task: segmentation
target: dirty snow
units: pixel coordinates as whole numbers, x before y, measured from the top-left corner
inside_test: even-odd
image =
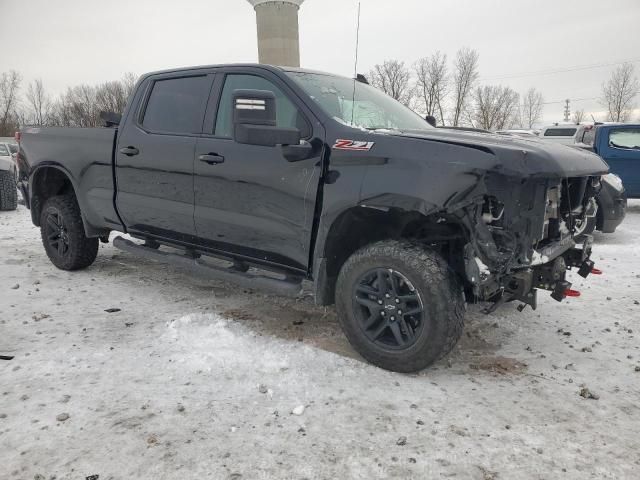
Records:
[[[584,294],[559,305],[542,293],[538,310],[518,313],[511,304],[489,317],[480,313],[481,306],[470,306],[464,337],[450,356],[419,375],[399,375],[366,364],[353,352],[341,333],[333,310],[315,307],[308,296],[298,300],[282,299],[191,277],[172,268],[142,260],[103,244],[96,264],[85,271],[70,273],[57,270],[47,261],[26,209],[0,213],[0,355],[14,356],[13,360],[0,360],[0,479],[25,479],[137,479],[396,478],[409,479],[633,479],[640,478],[640,358],[637,333],[640,326],[640,202],[632,200],[627,219],[614,235],[597,235],[594,259],[605,275],[584,280],[572,274],[573,285]]]

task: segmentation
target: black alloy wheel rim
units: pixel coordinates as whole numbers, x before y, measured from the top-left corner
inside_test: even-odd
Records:
[[[55,210],[48,213],[46,220],[46,237],[52,251],[56,252],[59,257],[63,257],[69,250],[69,238],[67,230],[64,224],[64,220],[61,214]]]
[[[362,330],[368,340],[385,349],[402,350],[409,348],[416,342],[424,328],[424,309],[420,295],[407,278],[399,272],[388,268],[377,268],[368,271],[359,277],[356,283],[355,292],[353,299],[355,315]]]

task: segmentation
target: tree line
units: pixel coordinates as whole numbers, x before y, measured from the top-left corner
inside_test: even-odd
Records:
[[[375,65],[368,75],[371,84],[407,106],[423,114],[433,116],[440,126],[467,126],[491,130],[518,128],[532,129],[541,119],[545,103],[542,93],[532,86],[522,96],[512,88],[502,85],[481,85],[479,74],[479,53],[471,48],[461,48],[450,63],[447,55],[438,51],[413,63],[410,67],[400,60],[391,59]],[[614,70],[609,80],[603,84],[599,103],[607,110],[606,121],[625,122],[631,120],[640,87],[632,63],[624,63]],[[578,110],[573,113],[572,122],[579,123],[586,120],[586,111]]]
[[[542,94],[533,86],[521,95],[509,86],[481,84],[479,73],[479,55],[477,51],[466,47],[459,50],[450,63],[447,55],[438,51],[415,62],[410,66],[399,60],[391,59],[375,65],[368,75],[371,84],[421,114],[433,116],[440,126],[467,126],[491,130],[514,128],[533,128],[541,119],[545,102]],[[127,73],[120,79],[95,85],[83,84],[68,88],[65,92],[54,98],[46,90],[41,79],[32,80],[23,90],[21,75],[14,70],[0,74],[0,136],[10,136],[23,125],[90,127],[101,126],[100,111],[122,112],[137,80],[135,74]],[[603,83],[599,102],[607,112],[605,121],[626,122],[631,120],[640,86],[632,63],[624,63],[616,68],[607,82]],[[588,119],[584,110],[576,110],[571,118],[576,124]]]
[[[0,74],[0,136],[12,136],[16,130],[25,125],[40,126],[94,127],[101,126],[100,111],[108,111],[122,113],[137,79],[133,73],[127,73],[119,80],[109,81],[96,85],[83,84],[68,88],[65,92],[54,98],[47,91],[41,79],[34,80],[22,88],[22,77],[17,71],[10,71]]]

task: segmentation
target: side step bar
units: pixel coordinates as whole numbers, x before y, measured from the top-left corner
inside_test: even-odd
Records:
[[[294,297],[300,294],[302,277],[288,277],[284,280],[248,273],[237,269],[220,267],[207,264],[200,259],[174,253],[165,252],[138,244],[119,236],[113,240],[113,245],[119,249],[152,260],[169,264],[186,269],[192,274],[236,284],[245,288],[254,288],[269,291],[282,296]]]

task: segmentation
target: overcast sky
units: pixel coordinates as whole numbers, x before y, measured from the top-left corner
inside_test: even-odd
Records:
[[[572,108],[594,112],[602,110],[597,101],[603,83],[618,62],[632,61],[640,75],[640,0],[617,0],[609,2],[590,0],[362,0],[359,71],[365,73],[375,64],[394,57],[411,65],[416,59],[439,50],[453,57],[460,47],[468,46],[479,51],[481,82],[508,85],[522,93],[531,85],[542,91],[546,103],[572,98]],[[171,67],[232,62],[256,62],[257,52],[254,11],[246,0],[0,0],[0,72],[12,69],[20,71],[27,82],[40,77],[49,91],[57,94],[73,83],[95,83],[120,78],[124,72],[142,73]],[[304,67],[351,75],[353,70],[357,0],[306,0],[300,11],[301,60]],[[562,120],[563,104],[545,105],[545,122]]]

